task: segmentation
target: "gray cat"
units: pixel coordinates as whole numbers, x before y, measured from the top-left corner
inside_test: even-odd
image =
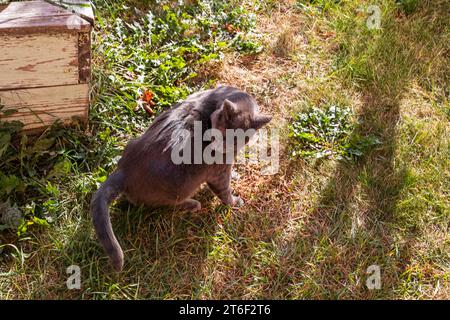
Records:
[[[259,113],[256,101],[248,94],[235,88],[227,86],[221,86],[214,89],[199,92],[188,96],[186,100],[177,104],[157,117],[145,133],[140,137],[129,142],[118,164],[118,168],[100,187],[93,197],[91,203],[91,212],[96,233],[101,244],[108,255],[115,270],[121,272],[123,265],[123,252],[113,232],[108,211],[109,204],[120,194],[125,194],[128,200],[135,204],[144,204],[150,206],[173,205],[185,210],[194,211],[201,209],[201,203],[191,198],[202,183],[206,182],[210,188],[225,205],[240,206],[243,202],[239,197],[233,196],[230,186],[232,163],[227,162],[208,164],[204,163],[196,164],[187,163],[175,164],[172,155],[173,148],[184,140],[194,139],[194,123],[201,124],[201,131],[204,132],[212,128],[224,133],[228,129],[259,129],[270,121],[271,117]],[[201,142],[200,153],[215,140]],[[193,133],[186,137],[176,133],[187,132]],[[191,143],[193,156],[198,151]],[[233,150],[232,159],[236,156],[238,150]],[[223,153],[224,158],[228,157],[226,149]]]

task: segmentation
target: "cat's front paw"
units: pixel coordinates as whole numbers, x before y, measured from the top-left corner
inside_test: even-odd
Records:
[[[238,196],[233,196],[233,202],[232,206],[238,208],[243,206],[244,204],[244,203],[243,199]]]

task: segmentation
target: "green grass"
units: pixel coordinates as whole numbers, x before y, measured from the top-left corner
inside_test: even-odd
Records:
[[[448,299],[450,270],[449,229],[450,198],[449,105],[448,20],[449,4],[445,1],[374,1],[381,9],[381,30],[366,28],[365,1],[265,1],[230,1],[226,2],[192,1],[193,6],[153,6],[151,1],[113,2],[94,1],[98,20],[93,39],[94,47],[92,102],[88,127],[52,128],[41,135],[27,138],[18,133],[19,124],[0,123],[0,298],[156,299],[286,298],[357,299]],[[153,209],[133,206],[121,198],[111,208],[113,226],[126,255],[124,272],[113,273],[93,231],[88,208],[91,195],[114,168],[127,140],[143,132],[157,114],[189,93],[224,81],[250,91],[275,120],[272,124],[283,132],[279,174],[260,177],[252,164],[238,167],[241,178],[233,186],[246,201],[246,206],[236,211],[223,206],[204,188],[196,197],[202,202],[203,210],[193,215],[170,208]],[[365,285],[367,268],[374,263],[381,267],[382,290],[368,290]],[[66,289],[66,268],[73,264],[81,266],[81,290]],[[137,105],[145,91],[153,93],[150,115]],[[328,154],[314,162],[309,157]],[[147,32],[152,20],[152,33]]]

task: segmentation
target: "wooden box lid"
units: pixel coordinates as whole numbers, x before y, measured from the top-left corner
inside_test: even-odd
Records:
[[[0,7],[0,35],[5,34],[22,34],[58,31],[56,32],[90,32],[94,20],[92,9],[88,1],[78,1],[73,4],[66,2],[68,9],[64,8],[46,1],[38,0],[40,1],[34,1],[12,2],[6,6]]]

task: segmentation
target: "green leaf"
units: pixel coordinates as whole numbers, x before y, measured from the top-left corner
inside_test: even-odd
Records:
[[[11,136],[10,133],[0,133],[0,158],[2,157],[5,152],[8,148],[11,140]]]
[[[11,175],[7,176],[0,173],[0,194],[4,193],[9,194],[14,190],[20,186],[21,182],[19,178],[14,175]]]
[[[53,167],[48,176],[48,178],[55,177],[61,177],[66,176],[70,173],[71,169],[72,166],[70,161],[66,159],[64,160],[59,162]]]
[[[38,153],[49,150],[53,145],[55,141],[55,139],[53,138],[44,138],[37,140],[32,149],[34,153]]]

